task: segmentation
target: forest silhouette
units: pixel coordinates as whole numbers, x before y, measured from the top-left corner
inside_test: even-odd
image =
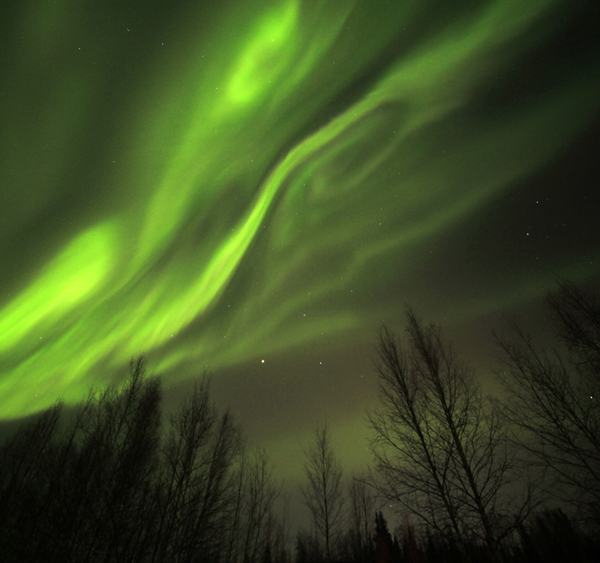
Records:
[[[557,338],[552,348],[543,348],[515,322],[495,334],[501,367],[496,374],[505,391],[495,398],[485,394],[473,372],[445,339],[441,327],[424,323],[407,307],[404,336],[383,325],[378,337],[375,367],[379,383],[379,406],[367,413],[371,434],[372,466],[365,474],[346,476],[327,426],[318,420],[312,440],[304,450],[304,480],[299,491],[311,518],[311,527],[291,530],[287,511],[275,508],[282,488],[273,475],[273,462],[265,450],[251,445],[229,411],[221,411],[211,399],[209,376],[199,377],[191,394],[170,414],[163,413],[161,379],[148,375],[144,357],[132,359],[125,384],[91,391],[73,412],[66,413],[61,401],[25,422],[0,446],[0,560],[4,562],[98,562],[331,563],[585,562],[600,561],[600,302],[598,296],[563,280],[546,300]],[[391,530],[381,509],[384,503],[393,503],[397,525]]]

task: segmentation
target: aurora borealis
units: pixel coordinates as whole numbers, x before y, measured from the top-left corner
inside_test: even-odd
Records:
[[[92,386],[119,380],[131,356],[146,352],[151,371],[162,374],[167,389],[175,395],[208,365],[222,401],[230,401],[245,422],[275,448],[295,447],[321,417],[328,418],[342,443],[364,422],[363,409],[375,394],[368,370],[375,331],[380,322],[399,319],[405,302],[464,337],[507,311],[534,309],[560,275],[585,284],[599,279],[598,175],[595,150],[600,102],[600,52],[596,29],[599,13],[594,3],[551,0],[428,1],[338,0],[230,0],[222,2],[25,0],[3,7],[0,181],[0,416],[4,421],[35,413],[61,397],[73,404]]]

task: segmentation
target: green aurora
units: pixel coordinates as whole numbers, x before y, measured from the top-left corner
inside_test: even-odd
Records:
[[[559,274],[585,283],[600,274],[599,239],[593,237],[593,216],[569,217],[570,234],[556,234],[562,202],[574,185],[551,184],[553,166],[583,140],[597,118],[600,101],[600,50],[596,39],[581,35],[599,14],[593,3],[550,0],[427,1],[339,0],[232,0],[224,2],[135,2],[25,0],[11,3],[2,19],[2,92],[0,100],[0,244],[2,293],[0,299],[0,419],[18,418],[47,407],[60,397],[73,404],[93,385],[104,385],[122,376],[129,358],[145,351],[152,371],[162,373],[167,386],[183,385],[207,366],[224,389],[253,388],[269,425],[279,425],[264,388],[275,384],[271,364],[294,383],[277,383],[278,400],[304,411],[309,431],[319,416],[337,419],[352,434],[363,423],[360,398],[345,399],[344,386],[363,392],[349,381],[362,376],[378,322],[399,316],[406,301],[425,314],[458,327],[540,300]],[[328,398],[302,406],[316,371],[328,363],[347,372],[330,375],[339,409]],[[546,224],[538,211],[543,203],[549,207]],[[366,351],[366,357],[353,361],[353,352]]]

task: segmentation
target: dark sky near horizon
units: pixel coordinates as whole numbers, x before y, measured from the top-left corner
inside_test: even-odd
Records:
[[[329,421],[341,458],[349,469],[367,464],[365,410],[377,400],[371,355],[378,325],[388,321],[400,330],[405,302],[426,319],[441,322],[462,354],[479,364],[492,351],[490,329],[515,312],[546,331],[540,304],[559,276],[596,287],[600,278],[599,173],[600,44],[598,3],[551,0],[436,1],[330,0],[125,1],[23,0],[3,3],[0,27],[0,420],[14,419],[39,411],[61,397],[72,403],[81,399],[90,386],[119,381],[131,356],[145,352],[151,372],[162,374],[168,402],[176,402],[208,365],[219,404],[230,406],[252,438],[268,447],[279,475],[294,483],[302,471],[298,456],[317,422]]]

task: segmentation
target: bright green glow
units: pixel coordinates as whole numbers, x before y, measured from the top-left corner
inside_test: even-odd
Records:
[[[9,123],[16,139],[4,144],[15,153],[0,164],[2,187],[22,177],[15,213],[1,218],[9,234],[29,225],[60,196],[67,202],[76,186],[85,185],[92,203],[83,211],[91,217],[79,236],[64,245],[17,296],[6,299],[0,314],[0,411],[5,418],[33,412],[60,396],[77,401],[91,382],[104,381],[135,353],[149,352],[158,370],[177,372],[186,360],[215,368],[246,362],[257,354],[283,350],[363,328],[390,314],[390,305],[354,301],[353,295],[373,293],[376,284],[391,293],[400,273],[408,278],[420,248],[440,240],[494,198],[507,192],[550,160],[580,132],[598,109],[597,72],[579,71],[539,93],[535,102],[516,100],[501,118],[471,113],[468,108],[502,75],[544,41],[570,9],[567,0],[490,0],[466,13],[449,14],[427,28],[430,11],[455,9],[426,2],[267,0],[215,8],[215,19],[199,34],[197,25],[205,16],[191,11],[142,72],[126,83],[121,112],[108,112],[107,142],[98,149],[87,128],[100,131],[99,120],[87,121],[125,71],[116,64],[139,29],[111,31],[120,40],[95,52],[79,29],[82,12],[52,11],[48,4],[28,3],[20,30],[40,38],[38,48],[23,47],[17,56],[14,80],[7,76],[11,114],[31,87],[20,73],[27,67],[38,82],[45,74],[38,53],[47,48],[56,69],[30,106],[42,108],[39,127],[33,133],[25,126],[29,105]],[[520,286],[460,304],[467,318],[545,291],[547,277],[530,275]],[[86,171],[82,180],[69,177],[81,142],[93,155],[78,165]],[[32,155],[18,153],[19,146],[31,146]],[[98,153],[107,161],[97,173]]]
[[[111,247],[116,241],[110,225],[105,224],[89,229],[68,244],[61,253],[42,268],[37,279],[1,311],[0,320],[0,351],[6,351],[36,331],[45,330],[98,290],[112,268],[111,259]]]
[[[291,0],[280,8],[267,15],[258,27],[248,46],[244,48],[227,87],[227,100],[235,104],[246,104],[252,102],[268,88],[275,88],[275,82],[283,72],[287,71],[287,62],[289,58],[289,53],[292,49],[294,30],[297,18],[298,6],[298,0]]]

